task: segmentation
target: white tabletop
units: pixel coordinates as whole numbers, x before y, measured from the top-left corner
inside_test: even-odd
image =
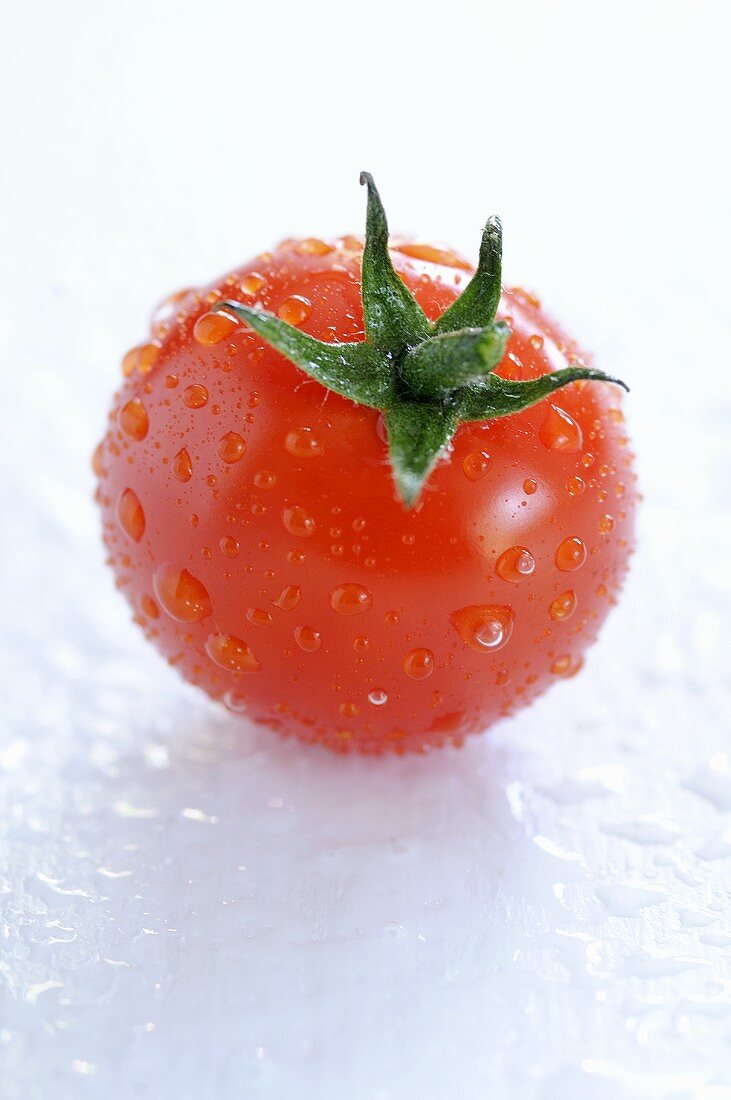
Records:
[[[3,67],[9,78],[2,116],[0,355],[2,359],[2,571],[4,626],[0,644],[0,1094],[3,1100],[316,1098],[320,1100],[615,1100],[731,1097],[731,764],[728,649],[731,438],[728,289],[729,221],[721,133],[727,64],[720,4],[542,5],[437,4],[295,5],[71,3],[18,5],[4,16]],[[632,384],[627,406],[644,492],[637,553],[627,589],[581,675],[467,747],[418,759],[339,759],[248,727],[182,684],[138,634],[103,562],[89,463],[124,351],[141,337],[150,307],[172,288],[207,279],[285,235],[359,231],[364,214],[359,169],[376,174],[395,227],[476,251],[482,219],[498,211],[506,224],[506,277],[536,287],[603,365]]]

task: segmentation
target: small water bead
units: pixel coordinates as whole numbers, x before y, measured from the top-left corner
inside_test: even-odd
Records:
[[[172,463],[172,470],[175,477],[180,481],[184,483],[190,480],[192,476],[192,462],[188,451],[184,446],[174,457]]]
[[[551,602],[549,609],[550,618],[556,621],[564,621],[570,618],[574,614],[577,604],[576,596],[573,590],[567,590]]]
[[[322,240],[317,238],[305,238],[296,244],[296,251],[303,255],[315,255],[319,256],[326,255],[334,251],[333,246]]]
[[[164,382],[166,388],[173,389],[177,387],[179,383],[178,375],[170,373],[172,374],[166,375]]]
[[[256,486],[260,488],[270,488],[274,486],[276,482],[276,475],[266,470],[261,470],[256,472],[253,479]]]
[[[132,375],[136,369],[139,357],[139,347],[134,347],[127,352],[123,358],[121,368],[123,377],[128,377]]]
[[[141,504],[135,492],[127,487],[119,496],[116,511],[117,519],[122,530],[135,542],[139,542],[144,534],[145,526],[145,515]]]
[[[299,604],[301,597],[301,591],[299,586],[293,585],[284,587],[274,603],[280,610],[288,611],[293,609]]]
[[[159,608],[153,598],[150,595],[146,594],[141,597],[140,603],[140,607],[143,613],[150,619],[158,619],[160,614]]]
[[[535,560],[529,549],[522,546],[513,546],[504,551],[499,557],[496,563],[496,572],[501,579],[513,583],[517,583],[532,575],[535,570]]]
[[[292,534],[298,537],[307,538],[311,537],[314,533],[316,526],[315,520],[308,514],[305,508],[299,505],[293,505],[284,509],[283,516],[283,522],[286,529]]]
[[[312,311],[312,306],[310,300],[300,295],[292,295],[284,300],[278,308],[277,313],[280,318],[287,323],[296,327],[304,323],[310,315]]]
[[[514,614],[511,607],[499,605],[471,605],[455,611],[451,617],[451,622],[464,642],[476,651],[481,653],[494,652],[502,648],[509,640],[512,634],[514,625]]]
[[[252,296],[256,294],[265,286],[265,280],[259,273],[250,273],[243,279],[239,285],[243,293]]]
[[[138,372],[142,375],[149,374],[160,351],[160,346],[153,343],[149,343],[138,348],[137,367]]]
[[[553,662],[550,670],[552,674],[564,678],[569,678],[577,674],[583,666],[583,658],[577,658],[575,659],[568,655],[564,655]]]
[[[140,398],[131,398],[120,410],[118,416],[118,424],[123,433],[135,441],[140,442],[146,437],[149,429],[149,419],[145,406]]]
[[[251,673],[259,671],[261,667],[250,646],[238,637],[232,635],[216,633],[208,636],[205,645],[206,652],[212,661],[221,668],[228,671]]]
[[[575,496],[579,495],[584,492],[586,486],[582,478],[576,475],[574,475],[568,478],[566,487],[570,495]]]
[[[188,408],[197,409],[205,406],[208,400],[208,391],[202,384],[192,384],[185,388],[183,395],[183,399],[184,403]]]
[[[353,647],[356,653],[361,654],[361,655],[367,652],[370,643],[368,637],[364,636],[355,636],[353,643]]]
[[[566,412],[558,406],[550,404],[546,413],[539,432],[539,439],[547,449],[557,451],[572,453],[579,451],[584,443],[580,425]]]
[[[528,478],[523,481],[523,492],[527,495],[533,495],[537,490],[538,485],[536,479]]]
[[[577,570],[583,566],[586,560],[587,554],[586,546],[580,538],[573,536],[562,541],[557,548],[555,556],[555,562],[559,570],[564,571],[573,571]]]
[[[615,522],[614,517],[609,514],[605,514],[598,520],[598,529],[601,534],[609,534],[614,528]]]
[[[206,484],[211,488],[215,488],[217,484],[217,479],[215,475],[207,475],[206,480]]]
[[[539,351],[543,349],[544,343],[544,338],[537,334],[529,336],[529,342],[534,350]]]
[[[245,440],[239,433],[232,431],[228,431],[220,440],[218,446],[218,452],[223,461],[229,464],[237,463],[243,456],[246,450],[247,445]]]
[[[264,609],[251,607],[246,611],[246,617],[249,622],[258,627],[266,627],[271,625],[272,621],[272,617],[270,613]]]
[[[224,555],[232,558],[237,556],[240,549],[240,545],[237,539],[231,536],[225,536],[220,540],[219,544],[221,551]]]
[[[180,568],[170,563],[163,563],[158,568],[153,577],[153,589],[161,606],[175,621],[190,623],[197,622],[211,615],[212,609],[209,594],[203,583],[184,568]]]
[[[304,652],[314,652],[320,649],[322,642],[320,633],[309,626],[303,625],[295,628],[293,632],[296,643]]]
[[[404,660],[403,665],[404,670],[409,677],[415,680],[422,680],[427,678],[432,675],[435,665],[435,658],[433,652],[426,648],[417,648],[410,652]]]
[[[348,718],[356,717],[359,712],[357,704],[352,701],[346,701],[341,703],[338,709],[341,716]]]
[[[362,613],[370,609],[372,602],[371,594],[368,589],[359,584],[351,582],[339,585],[332,591],[330,599],[332,608],[338,613],[345,616],[351,616]]]
[[[585,468],[590,468],[593,464],[595,460],[595,456],[591,453],[588,452],[583,455],[581,460],[582,464]]]
[[[385,705],[388,700],[388,695],[383,689],[372,689],[368,695],[368,699],[371,704],[378,707]]]
[[[312,458],[322,456],[325,452],[324,444],[310,427],[302,427],[290,430],[285,438],[285,448],[289,453],[298,458]]]
[[[292,565],[298,566],[303,564],[306,560],[306,554],[302,551],[297,549],[293,549],[287,552],[287,561]]]
[[[218,313],[210,312],[198,318],[194,325],[193,334],[197,342],[205,346],[212,346],[230,337],[238,326],[239,321],[222,312]]]
[[[99,443],[94,450],[91,463],[93,472],[97,478],[100,478],[104,475],[105,471],[103,463],[103,443]]]
[[[484,478],[489,471],[492,464],[492,461],[488,453],[484,451],[472,451],[463,459],[462,468],[465,475],[470,481],[476,482]]]
[[[416,540],[413,534],[408,533],[403,535],[401,540],[404,545],[410,546],[414,545]]]
[[[415,259],[469,271],[470,267],[464,260],[453,251],[446,249],[442,249],[426,243],[408,242],[393,246],[396,251]]]

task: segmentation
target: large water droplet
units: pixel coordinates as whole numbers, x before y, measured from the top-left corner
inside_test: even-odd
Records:
[[[123,433],[133,440],[140,442],[146,437],[149,429],[149,418],[143,402],[138,398],[131,398],[120,410],[118,416],[118,424]]]
[[[299,604],[301,596],[301,591],[299,586],[294,585],[290,585],[285,587],[274,602],[275,606],[285,611],[291,610]]]
[[[190,623],[197,622],[211,615],[212,609],[208,591],[202,583],[186,569],[164,562],[158,567],[153,579],[153,587],[159,602],[167,613],[176,621]]]
[[[432,675],[435,665],[435,658],[433,652],[426,648],[417,648],[410,652],[404,660],[403,665],[404,670],[409,677],[415,680],[422,680],[427,678]]]
[[[529,550],[522,546],[514,546],[505,550],[499,557],[496,563],[496,572],[501,579],[513,583],[517,583],[532,575],[535,570],[535,560]]]
[[[284,300],[277,311],[279,317],[287,323],[294,326],[298,326],[304,323],[310,315],[312,311],[311,302],[305,297],[298,295],[292,295]]]
[[[226,314],[222,313],[208,313],[198,318],[194,325],[193,334],[195,339],[204,346],[214,345],[231,336],[240,323]]]
[[[571,617],[575,611],[577,603],[575,593],[571,590],[567,590],[551,602],[549,610],[550,617],[555,621],[564,621]]]
[[[133,541],[139,542],[144,534],[145,526],[145,515],[139,499],[134,491],[128,488],[120,494],[117,504],[116,515],[121,528]]]
[[[580,538],[573,536],[562,541],[556,550],[555,561],[558,568],[562,571],[574,571],[579,569],[585,563],[587,555],[586,546]]]
[[[490,456],[485,451],[473,451],[464,458],[462,464],[462,468],[465,475],[469,480],[475,482],[484,478],[489,471],[492,464]]]
[[[546,413],[539,432],[539,437],[544,446],[550,450],[554,450],[572,453],[580,450],[583,443],[581,427],[571,416],[558,406],[550,404]]]
[[[314,652],[320,649],[322,643],[320,633],[307,625],[295,627],[294,632],[295,640],[301,649],[307,652]]]
[[[246,450],[246,442],[242,436],[236,432],[230,431],[220,439],[218,447],[218,452],[223,461],[229,464],[237,463],[243,456]]]
[[[325,452],[324,445],[311,428],[305,427],[292,429],[285,438],[285,449],[297,458],[310,458],[322,456]]]
[[[285,528],[292,534],[298,537],[311,537],[315,531],[316,525],[315,521],[307,512],[305,508],[300,505],[293,505],[286,508],[283,513],[283,520]]]
[[[499,605],[471,605],[455,611],[451,617],[451,622],[464,642],[476,651],[481,653],[494,652],[502,648],[509,641],[514,625],[514,613],[510,607]]]
[[[208,391],[203,385],[197,384],[187,386],[183,393],[183,399],[184,403],[188,408],[197,409],[205,406],[208,400]]]
[[[331,594],[331,605],[335,611],[342,615],[351,616],[367,611],[371,607],[372,597],[368,589],[358,583],[345,583],[336,587]]]
[[[180,481],[184,483],[190,480],[192,473],[192,464],[189,452],[184,446],[174,457],[172,463],[172,470],[175,477]]]

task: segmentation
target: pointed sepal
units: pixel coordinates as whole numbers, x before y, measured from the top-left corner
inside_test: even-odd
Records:
[[[385,419],[388,436],[389,456],[398,495],[408,509],[415,504],[442,451],[452,439],[459,421],[459,406],[456,400],[438,405],[424,404],[413,402],[397,403],[385,412]]]
[[[390,401],[394,386],[392,368],[386,357],[367,343],[328,343],[317,339],[286,323],[271,313],[233,301],[223,300],[212,306],[214,312],[224,311],[241,319],[269,344],[311,377],[329,389],[358,403],[381,409]]]
[[[564,368],[531,380],[521,381],[505,379],[491,373],[486,380],[464,388],[460,395],[462,403],[461,418],[467,421],[482,421],[510,415],[530,407],[569,383],[584,380],[598,381],[616,384],[628,391],[626,384],[620,380],[594,368],[578,366]]]
[[[497,367],[503,357],[511,332],[505,322],[497,322],[484,328],[465,329],[432,337],[407,353],[401,364],[401,376],[408,389],[420,398],[429,399],[442,399],[447,391],[457,389],[484,378]]]
[[[461,294],[449,308],[442,314],[433,327],[434,333],[445,333],[467,328],[483,328],[493,321],[499,304],[501,291],[502,249],[502,226],[499,217],[490,217],[483,231],[477,270]]]
[[[431,330],[425,314],[394,269],[388,249],[388,227],[385,211],[372,176],[364,171],[359,179],[368,189],[365,242],[362,263],[362,295],[366,337],[368,342],[383,353],[394,357],[428,337]]]

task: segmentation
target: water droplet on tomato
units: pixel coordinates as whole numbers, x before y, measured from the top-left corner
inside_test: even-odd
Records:
[[[312,311],[311,302],[305,297],[298,295],[292,295],[284,300],[278,308],[277,313],[280,318],[287,323],[296,327],[304,323],[310,315]]]
[[[331,592],[331,605],[334,610],[341,615],[350,616],[365,612],[371,607],[372,597],[368,589],[359,584],[350,582],[339,585]]]
[[[344,701],[338,708],[341,716],[348,718],[355,717],[359,713],[359,709],[356,703],[352,701]]]
[[[496,564],[496,572],[501,579],[514,583],[520,582],[533,574],[535,570],[535,560],[529,550],[522,546],[513,546],[503,552],[499,557]]]
[[[582,432],[580,426],[571,416],[558,406],[550,404],[546,413],[539,432],[539,438],[547,449],[571,453],[580,450],[583,442]]]
[[[118,425],[125,435],[138,442],[142,441],[147,435],[149,428],[149,418],[145,407],[140,398],[132,398],[122,407],[118,415]]]
[[[530,478],[526,478],[523,483],[523,490],[526,495],[533,495],[537,490],[537,480]]]
[[[150,343],[138,348],[137,369],[140,374],[144,375],[150,373],[161,348],[156,344]]]
[[[240,545],[237,539],[231,536],[225,536],[220,540],[219,544],[221,551],[224,555],[232,558],[237,556],[240,549]]]
[[[246,442],[244,438],[234,431],[230,431],[220,439],[218,447],[218,452],[223,461],[229,464],[237,463],[243,456],[246,450]]]
[[[283,520],[285,528],[292,534],[298,537],[311,537],[316,529],[316,525],[315,521],[307,512],[305,508],[299,505],[293,505],[286,508],[283,513]]]
[[[256,472],[253,479],[256,486],[260,488],[272,488],[276,482],[276,475],[266,470],[261,470]]]
[[[321,456],[325,453],[325,447],[310,427],[302,427],[290,430],[285,439],[285,447],[288,452],[298,458],[309,458]]]
[[[435,660],[433,652],[426,648],[417,648],[410,652],[404,660],[403,665],[404,670],[409,677],[416,680],[422,680],[427,678],[432,675],[435,665]]]
[[[474,451],[465,456],[462,463],[462,468],[465,475],[469,480],[475,482],[480,480],[488,473],[492,463],[490,456],[485,451]]]
[[[320,633],[309,626],[298,626],[293,631],[295,640],[300,648],[307,652],[314,652],[320,649],[322,643]]]
[[[270,613],[264,609],[251,607],[247,610],[246,615],[247,620],[257,627],[266,627],[272,624],[272,617]]]
[[[287,561],[292,565],[298,566],[303,564],[306,560],[306,554],[302,551],[298,549],[293,549],[287,552]]]
[[[250,646],[238,637],[232,635],[215,633],[208,636],[205,645],[206,652],[213,662],[223,669],[229,671],[250,673],[259,671],[261,667]]]
[[[471,605],[458,610],[451,617],[451,621],[463,641],[477,652],[493,652],[499,650],[509,641],[514,625],[514,614],[510,607],[499,605]]]
[[[529,343],[531,344],[532,348],[538,351],[542,350],[544,343],[544,338],[537,334],[532,334],[529,339]]]
[[[598,529],[601,534],[609,534],[613,530],[615,523],[614,517],[609,514],[605,514],[598,520]]]
[[[190,623],[197,622],[211,615],[212,609],[209,594],[203,583],[184,568],[180,568],[170,563],[162,563],[156,571],[153,580],[153,587],[158,600],[163,609],[176,621]]]
[[[285,587],[274,602],[275,606],[285,611],[291,610],[299,604],[301,596],[301,591],[299,586],[294,585],[290,585]]]
[[[257,273],[250,273],[240,282],[240,288],[246,295],[254,295],[265,286],[265,279]]]
[[[365,636],[355,636],[353,643],[353,647],[356,653],[363,654],[369,649],[369,639]]]
[[[582,478],[576,475],[572,475],[567,482],[567,490],[571,496],[575,496],[580,495],[585,489],[585,484]]]
[[[121,528],[133,541],[139,542],[144,534],[145,526],[145,515],[141,504],[135,492],[127,487],[120,495],[117,502],[116,515]]]
[[[577,674],[583,666],[583,658],[577,658],[575,659],[568,655],[564,655],[553,662],[550,670],[552,674],[564,678],[569,678]]]
[[[572,616],[576,608],[577,602],[575,594],[572,590],[567,590],[556,598],[551,604],[549,610],[550,617],[555,621],[564,621]]]
[[[179,383],[179,380],[177,375],[173,373],[166,375],[164,382],[166,388],[173,389],[177,387]]]
[[[175,477],[180,481],[184,483],[190,480],[192,473],[192,462],[188,451],[184,446],[174,457],[172,463],[172,470]]]
[[[92,457],[92,470],[97,478],[101,478],[105,472],[103,464],[103,443],[99,443],[94,450]]]
[[[575,536],[566,539],[560,543],[556,551],[555,560],[557,567],[562,571],[574,571],[579,569],[585,563],[587,555],[586,546],[580,538]]]
[[[192,384],[185,388],[183,395],[184,404],[189,408],[193,409],[197,409],[205,406],[208,400],[208,392],[205,386],[198,384]]]
[[[134,347],[127,352],[123,358],[121,368],[123,376],[128,377],[132,375],[136,369],[139,357],[139,347]]]
[[[368,695],[368,699],[371,704],[375,706],[383,706],[388,700],[388,695],[383,689],[372,689]]]
[[[140,607],[142,611],[147,617],[155,620],[159,618],[160,613],[157,605],[153,598],[150,595],[146,594],[141,597],[140,603]]]
[[[199,317],[194,325],[193,334],[197,342],[205,346],[215,345],[225,339],[229,338],[238,326],[239,322],[225,313],[215,313],[211,312]]]
[[[320,256],[328,254],[334,250],[332,246],[324,241],[316,238],[306,238],[298,242],[296,247],[296,251],[304,255],[316,255]]]

